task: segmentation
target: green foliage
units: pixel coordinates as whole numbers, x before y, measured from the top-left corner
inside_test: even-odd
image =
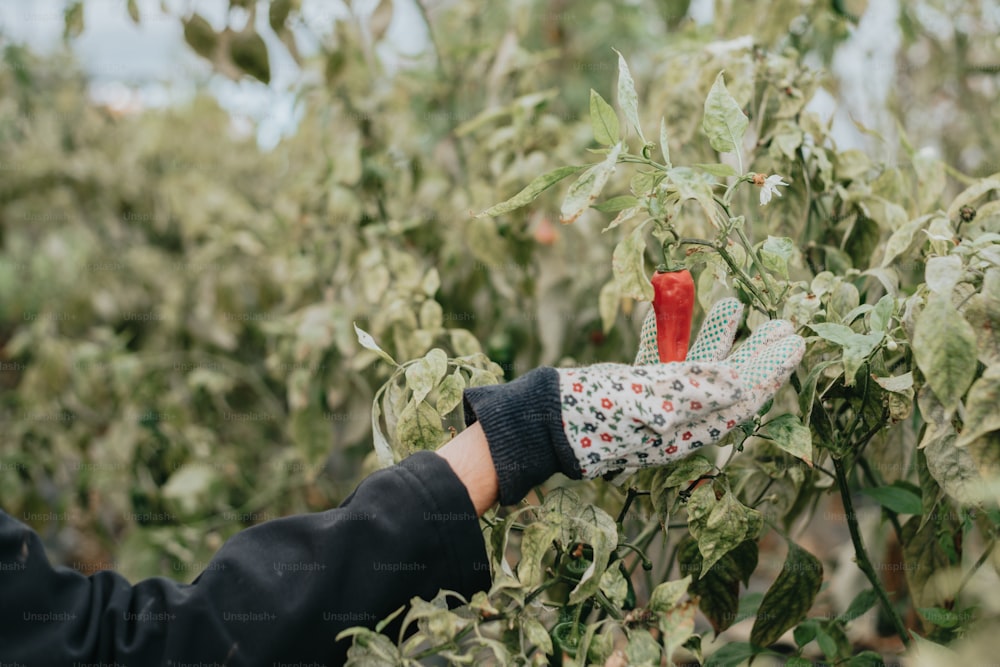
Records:
[[[881,664],[882,656],[853,649],[851,626],[873,608],[918,656],[976,650],[969,636],[995,631],[995,608],[973,578],[994,567],[1000,454],[1000,173],[990,158],[1000,151],[998,116],[989,114],[992,34],[984,2],[948,9],[971,33],[925,27],[945,2],[902,3],[897,93],[885,103],[899,118],[899,137],[874,137],[865,149],[838,147],[839,134],[808,104],[820,88],[850,102],[813,63],[827,64],[864,11],[863,3],[784,1],[763,12],[753,3],[718,3],[711,26],[694,26],[686,2],[580,2],[561,12],[542,2],[489,6],[456,1],[425,15],[432,45],[391,72],[378,57],[394,7],[386,0],[370,16],[334,21],[313,57],[298,52],[304,18],[297,0],[272,0],[262,28],[253,19],[259,3],[236,3],[251,20],[217,29],[195,12],[175,17],[190,48],[226,77],[269,83],[274,54],[257,29],[270,29],[305,74],[295,90],[302,117],[296,132],[268,153],[233,133],[229,117],[203,95],[182,108],[123,114],[88,101],[83,76],[63,57],[40,60],[17,45],[5,45],[0,123],[4,176],[0,181],[0,338],[4,365],[0,401],[8,426],[0,451],[0,505],[17,517],[60,511],[77,539],[66,556],[118,561],[127,576],[167,575],[189,580],[227,536],[253,522],[336,504],[365,473],[446,441],[459,419],[462,389],[510,379],[537,365],[624,361],[634,353],[650,269],[662,260],[663,244],[695,275],[701,307],[734,292],[749,306],[742,334],[775,317],[790,319],[809,344],[801,369],[758,417],[726,437],[730,457],[697,456],[633,476],[624,491],[603,482],[539,489],[539,503],[488,513],[483,522],[495,580],[492,589],[449,610],[447,592],[398,611],[411,636],[355,627],[350,661],[414,664],[436,653],[451,661],[539,664],[562,652],[581,664],[646,664],[697,659],[707,665],[741,665],[791,632],[797,651],[788,663]],[[835,562],[800,545],[825,522],[818,508],[835,485],[866,588],[836,614],[809,615]],[[902,562],[889,563],[859,524],[854,503],[876,507],[902,544]],[[788,557],[773,581],[756,566],[776,533],[788,540]],[[65,9],[66,39],[85,31],[82,1]],[[905,572],[906,590],[888,591],[878,572],[894,565]],[[919,627],[903,627],[903,608],[921,614]],[[139,24],[147,18],[129,1],[121,10]],[[947,113],[922,113],[933,98]]]

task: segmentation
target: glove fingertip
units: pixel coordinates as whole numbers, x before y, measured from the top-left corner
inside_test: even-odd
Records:
[[[699,334],[686,359],[692,361],[712,362],[721,360],[727,355],[732,346],[743,312],[743,304],[734,298],[730,297],[722,300],[715,304],[709,312],[701,326]]]
[[[639,348],[635,360],[634,365],[647,365],[659,362],[659,355],[656,342],[657,333],[654,309],[650,309],[647,314],[643,322],[640,333]]]

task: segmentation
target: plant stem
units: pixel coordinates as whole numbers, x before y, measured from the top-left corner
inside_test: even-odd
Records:
[[[863,543],[856,514],[855,513],[843,460],[839,458],[833,458],[837,481],[854,549],[857,564],[871,584],[879,598],[884,611],[890,619],[903,644],[908,647],[911,641],[902,618],[891,602],[885,588],[872,565]]]
[[[742,226],[743,225],[735,225],[736,232],[750,257],[753,264],[760,275],[761,279],[770,298],[766,304],[762,302],[773,320],[777,315],[777,311],[773,306],[774,301],[777,297],[776,290],[770,280],[768,275],[764,269],[762,260],[759,251],[754,249]]]
[[[627,491],[627,495],[623,506],[616,521],[620,526],[623,522],[627,513],[630,508],[632,503],[636,497],[644,495],[649,495],[650,491],[640,491],[633,487],[629,487]]]
[[[641,164],[653,167],[657,169],[665,172],[670,170],[666,166],[655,161],[640,156],[636,156],[629,154],[625,154],[623,155],[619,155],[618,162]]]
[[[990,541],[982,554],[973,566],[964,576],[960,584],[953,597],[957,599],[964,588],[969,582],[974,575],[987,560],[996,546],[997,542],[994,536]]]

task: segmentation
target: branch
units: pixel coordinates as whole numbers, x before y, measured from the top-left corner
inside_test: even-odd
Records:
[[[893,605],[883,584],[874,569],[864,546],[860,532],[842,459],[833,458],[837,481],[855,553],[857,564],[871,584],[880,599],[884,611],[890,619],[897,633],[906,647],[910,645],[911,639],[900,615]]]

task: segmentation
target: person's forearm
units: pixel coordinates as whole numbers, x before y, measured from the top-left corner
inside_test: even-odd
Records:
[[[477,422],[466,429],[438,450],[437,454],[446,460],[459,479],[465,485],[478,516],[481,516],[498,501],[498,479],[487,441],[481,425]]]
[[[418,452],[397,466],[373,474],[336,510],[267,521],[230,538],[194,583],[188,586],[157,577],[132,584],[113,572],[102,572],[88,577],[68,569],[51,567],[37,534],[0,511],[0,663],[50,667],[97,662],[136,665],[182,663],[269,664],[281,662],[344,663],[348,641],[334,643],[337,632],[356,624],[370,627],[415,596],[430,599],[443,587],[467,597],[490,586],[490,570],[480,528],[465,488],[442,459],[429,452]],[[473,456],[458,467],[468,473],[475,469]],[[401,617],[385,631],[398,634]]]

